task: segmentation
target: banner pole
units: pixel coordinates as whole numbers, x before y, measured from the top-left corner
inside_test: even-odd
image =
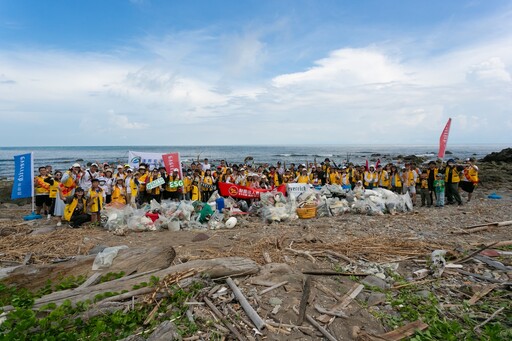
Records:
[[[32,209],[32,213],[36,212],[35,211],[35,195],[34,190],[35,192],[34,185],[34,155],[32,151],[31,153],[31,185]]]

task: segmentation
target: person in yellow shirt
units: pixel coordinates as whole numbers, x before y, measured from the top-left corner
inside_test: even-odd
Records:
[[[378,185],[378,175],[375,169],[374,165],[370,165],[369,169],[368,170],[364,172],[364,185],[366,189],[372,189]]]
[[[390,189],[394,192],[398,194],[402,194],[402,182],[401,178],[400,173],[395,165],[393,165],[389,174],[390,178]]]
[[[387,189],[390,187],[389,180],[389,175],[387,170],[382,167],[382,165],[378,165],[377,167],[378,181],[378,187]]]
[[[77,187],[73,196],[66,197],[66,204],[63,215],[63,220],[68,221],[71,227],[76,228],[81,226],[82,224],[91,220],[90,214],[87,214],[87,201],[85,198],[84,191],[81,187]]]
[[[296,184],[297,183],[309,184],[310,183],[310,179],[307,173],[307,169],[302,167],[300,175],[297,176],[295,180]]]
[[[148,198],[149,201],[154,200],[156,200],[159,204],[161,201],[161,186],[157,186],[153,188],[148,190],[146,186],[150,183],[158,179],[159,178],[161,178],[161,174],[157,168],[154,168],[146,179],[146,185],[145,185]]]
[[[138,203],[141,204],[149,202],[149,195],[146,191],[146,184],[149,183],[149,174],[147,170],[147,166],[145,164],[141,164],[139,167],[138,172],[138,180],[139,184],[138,189]]]
[[[207,202],[211,195],[213,194],[215,181],[213,177],[212,176],[211,171],[210,169],[206,169],[203,177],[201,180],[201,194],[202,200],[203,202]]]
[[[450,158],[447,162],[447,166],[445,170],[445,186],[447,202],[446,204],[450,205],[455,203],[455,200],[459,205],[463,205],[462,200],[458,189],[460,180],[460,171],[459,167],[455,164],[455,160]]]
[[[420,186],[421,204],[422,208],[426,203],[429,208],[432,204],[432,197],[431,199],[429,188],[427,171],[425,170],[421,172],[420,179]]]
[[[188,169],[186,175],[183,180],[183,191],[182,196],[184,200],[191,200],[191,194],[193,179],[192,175],[192,170],[190,169]]]
[[[86,196],[87,200],[87,205],[88,211],[90,215],[92,223],[96,223],[100,221],[100,214],[103,207],[104,198],[105,194],[101,187],[99,185],[100,181],[96,178],[91,180],[91,187],[88,192]]]
[[[47,175],[47,167],[39,167],[39,175],[34,178],[34,187],[35,197],[36,213],[41,215],[41,211],[44,210],[45,215],[49,215],[48,211],[50,208],[52,203],[49,195],[51,183],[53,183],[53,179]],[[50,216],[47,217],[50,218]]]
[[[468,193],[468,197],[467,202],[471,202],[472,194],[477,185],[479,181],[478,172],[479,171],[478,167],[474,164],[475,160],[474,158],[467,158],[465,162],[465,166],[462,172],[461,182],[460,180],[459,184],[459,188],[464,191]]]
[[[121,178],[117,178],[116,183],[113,188],[112,195],[112,200],[111,202],[117,206],[122,207],[126,205],[127,201],[126,194],[125,179]]]
[[[180,196],[181,190],[181,184],[182,182],[179,175],[179,169],[175,168],[172,172],[166,179],[165,190],[163,194],[163,199],[170,199],[174,201],[178,201]]]

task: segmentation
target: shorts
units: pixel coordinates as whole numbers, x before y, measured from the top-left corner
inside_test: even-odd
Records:
[[[49,199],[49,195],[38,195],[36,196],[35,197],[35,203],[37,207],[41,207],[44,205],[48,206],[49,208],[52,204],[52,201],[50,197]]]
[[[464,191],[468,193],[473,193],[475,186],[472,182],[468,181],[462,181],[460,182],[459,183],[459,187]]]
[[[408,193],[412,194],[416,194],[416,185],[411,185],[413,186],[404,186],[404,193],[410,192]]]

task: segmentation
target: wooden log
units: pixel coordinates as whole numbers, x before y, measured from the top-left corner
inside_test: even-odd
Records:
[[[226,282],[229,286],[233,292],[235,296],[241,305],[247,315],[259,331],[263,330],[266,326],[265,323],[255,310],[254,310],[240,290],[231,278],[226,278]]]
[[[472,296],[468,302],[468,305],[474,305],[475,303],[486,295],[497,287],[498,287],[498,284],[492,284],[486,286]]]
[[[288,281],[283,281],[283,282],[276,284],[268,288],[261,291],[260,294],[261,295],[262,295],[268,292],[284,285],[288,283]]]
[[[512,221],[504,221],[500,222],[496,222],[479,224],[469,226],[462,228],[465,229],[471,229],[479,227],[490,226],[505,226],[512,225]]]
[[[88,256],[78,256],[68,261],[54,264],[30,265],[21,266],[17,267],[3,277],[0,277],[4,284],[13,285],[35,291],[45,286],[48,280],[55,283],[67,277],[73,276],[77,277],[81,275],[88,277],[96,272],[91,269],[96,255],[90,255]],[[170,247],[154,247],[150,248],[131,248],[120,250],[111,267],[107,269],[103,269],[99,271],[102,275],[109,272],[119,272],[124,271],[125,273],[140,272],[155,269],[163,269],[169,267],[172,263],[176,255],[174,248]]]
[[[230,323],[227,319],[215,306],[208,298],[204,297],[203,299],[204,301],[221,322],[228,328],[231,333],[236,336],[238,340],[243,341],[247,340],[240,334],[240,333],[236,327]]]
[[[194,269],[199,273],[207,274],[212,278],[216,278],[241,274],[254,274],[259,271],[259,267],[253,260],[240,257],[230,257],[205,260],[196,260],[168,267],[168,268],[152,272],[147,272],[140,275],[136,274],[125,278],[121,278],[111,281],[80,289],[71,289],[52,293],[35,300],[34,308],[38,308],[45,304],[50,303],[60,304],[65,300],[69,300],[73,303],[90,299],[93,300],[96,295],[112,291],[119,292],[125,290],[132,290],[133,286],[141,283],[150,281],[151,276],[162,278],[169,274],[188,271]],[[12,310],[12,307],[3,307],[7,310]]]
[[[88,287],[97,283],[99,280],[101,276],[101,274],[100,272],[96,272],[83,283],[76,289],[80,289]]]
[[[379,338],[390,341],[398,341],[406,338],[413,335],[419,330],[423,330],[429,327],[424,323],[420,320],[415,321],[384,334],[378,335]]]
[[[337,339],[333,336],[324,328],[310,316],[307,314],[305,314],[305,319],[312,325],[317,329],[330,341],[337,341]],[[299,314],[299,311],[295,308],[297,307],[293,307],[293,309],[295,312],[295,313]]]
[[[310,292],[311,286],[311,277],[307,276],[303,286],[303,291],[299,307],[299,314],[298,319],[296,324],[298,325],[302,325],[305,317],[307,304],[309,299]]]

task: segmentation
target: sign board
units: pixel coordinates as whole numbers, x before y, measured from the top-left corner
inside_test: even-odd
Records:
[[[291,183],[287,184],[287,190],[288,196],[295,198],[296,198],[301,194],[311,187],[309,184],[295,183]]]
[[[151,182],[150,182],[146,185],[146,189],[149,190],[153,189],[159,186],[164,184],[165,183],[165,179],[162,177],[160,177],[155,180]]]

